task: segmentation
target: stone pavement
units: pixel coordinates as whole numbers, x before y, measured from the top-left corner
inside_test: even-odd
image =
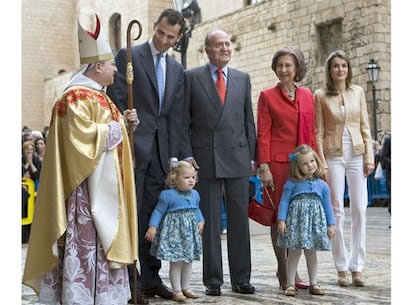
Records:
[[[386,208],[380,207],[368,207],[367,212],[367,251],[366,264],[363,276],[366,286],[360,288],[350,286],[344,288],[336,285],[336,273],[331,252],[318,252],[318,273],[319,283],[325,288],[326,296],[314,296],[309,294],[307,290],[299,290],[295,297],[286,297],[283,291],[278,288],[278,283],[275,276],[276,268],[276,261],[272,248],[270,239],[269,228],[251,221],[250,225],[251,235],[252,263],[252,270],[251,283],[256,287],[256,293],[252,295],[242,295],[231,292],[227,259],[226,235],[222,236],[224,279],[224,283],[222,287],[222,295],[218,297],[206,296],[201,276],[202,272],[201,262],[194,262],[191,288],[203,296],[199,299],[186,301],[187,304],[210,304],[251,305],[258,304],[265,305],[269,304],[280,305],[296,304],[303,305],[326,304],[345,305],[370,305],[375,304],[380,305],[391,304],[391,240],[390,217]],[[34,292],[31,288],[22,285],[22,305],[40,305]],[[303,253],[299,263],[298,271],[302,278],[307,279],[307,270]],[[150,298],[150,304],[155,305],[179,304],[179,303],[158,298]],[[164,262],[160,274],[164,282],[169,286],[168,271],[168,262]],[[350,223],[349,218],[349,208],[346,208],[345,231],[349,242]],[[27,245],[22,245],[22,272],[24,264]]]

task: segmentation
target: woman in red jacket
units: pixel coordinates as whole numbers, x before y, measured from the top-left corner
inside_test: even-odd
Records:
[[[275,205],[275,213],[277,213],[283,187],[288,177],[288,167],[289,159],[288,155],[294,151],[296,147],[302,144],[307,144],[315,148],[313,125],[313,95],[309,89],[297,86],[296,82],[303,80],[307,71],[307,67],[303,54],[299,48],[287,46],[276,52],[273,58],[271,67],[279,81],[274,87],[261,91],[258,102],[257,115],[257,160],[261,181],[264,187],[275,187],[273,192],[271,188],[267,189]],[[277,275],[281,289],[286,289],[287,276],[286,272],[287,250],[276,246],[277,234],[277,223],[271,225],[271,238],[278,264]],[[296,274],[296,288],[309,288]],[[265,205],[270,205],[268,198],[264,197]]]

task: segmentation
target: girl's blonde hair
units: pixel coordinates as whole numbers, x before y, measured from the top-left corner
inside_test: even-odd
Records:
[[[176,168],[171,168],[167,177],[166,182],[166,183],[169,188],[173,188],[177,186],[176,181],[177,177],[182,174],[183,169],[188,169],[193,170],[195,174],[196,180],[197,182],[197,172],[193,166],[189,163],[186,161],[179,161]]]
[[[322,164],[321,160],[315,151],[309,146],[304,144],[299,146],[295,149],[295,152],[290,154],[289,156],[290,160],[289,167],[289,175],[291,180],[296,181],[296,182],[305,180],[305,176],[301,171],[299,168],[298,163],[298,158],[303,155],[307,155],[308,153],[312,153],[317,163],[317,168],[314,174],[312,175],[316,178],[321,178],[324,172],[324,168]]]

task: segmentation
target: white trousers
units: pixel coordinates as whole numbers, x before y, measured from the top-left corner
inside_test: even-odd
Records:
[[[364,174],[364,162],[363,155],[354,156],[351,143],[343,143],[343,156],[326,157],[329,169],[331,197],[336,223],[336,231],[332,241],[333,249],[333,255],[337,271],[342,271],[361,272],[364,266],[366,253],[366,210],[368,202],[367,180]],[[344,203],[345,177],[348,185],[348,191],[350,202],[351,227],[350,246],[349,252],[346,246],[343,229],[345,220]]]

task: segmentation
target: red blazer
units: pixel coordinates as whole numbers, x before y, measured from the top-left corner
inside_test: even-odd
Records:
[[[278,84],[274,87],[261,91],[258,102],[257,111],[257,164],[271,161],[282,162],[289,162],[288,154],[293,152],[298,145],[308,144],[315,150],[314,121],[314,116],[313,97],[312,93],[308,88],[298,87],[294,103],[281,88]]]

